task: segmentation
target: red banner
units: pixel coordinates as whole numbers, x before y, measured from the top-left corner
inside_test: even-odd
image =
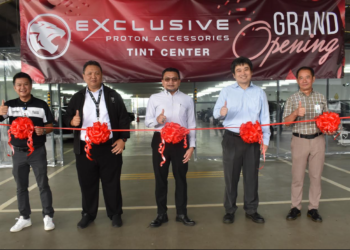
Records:
[[[253,61],[254,69],[253,80],[293,79],[299,66],[312,66],[315,70],[316,78],[341,78],[343,74],[343,67],[345,60],[344,44],[345,18],[345,0],[184,0],[27,0],[20,0],[21,32],[21,50],[22,70],[30,74],[37,83],[71,83],[82,82],[82,67],[87,60],[96,60],[102,65],[105,82],[159,82],[162,70],[167,67],[175,67],[180,70],[183,81],[209,81],[232,80],[230,65],[233,59],[239,56],[249,57]]]

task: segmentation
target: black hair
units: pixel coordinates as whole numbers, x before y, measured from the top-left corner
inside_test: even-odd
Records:
[[[83,69],[83,74],[84,74],[86,67],[92,65],[96,66],[100,68],[102,74],[102,68],[100,64],[96,61],[91,60],[89,61],[88,61],[84,64]]]
[[[305,66],[303,66],[299,68],[296,73],[296,78],[298,78],[298,75],[301,70],[309,70],[313,78],[314,76],[314,72],[313,68]]]
[[[178,75],[179,79],[181,79],[180,76],[179,70],[178,69],[169,67],[169,68],[164,69],[162,73],[162,78],[163,78],[165,73],[168,72],[176,72]]]
[[[29,81],[31,85],[32,83],[32,78],[26,73],[22,72],[18,72],[18,73],[14,75],[13,80],[13,85],[15,85],[15,83],[16,79],[21,78],[27,78]]]
[[[235,71],[236,66],[247,64],[250,68],[251,71],[253,71],[253,66],[251,60],[245,57],[241,57],[243,56],[239,57],[233,60],[233,62],[231,64],[231,71],[234,75]]]

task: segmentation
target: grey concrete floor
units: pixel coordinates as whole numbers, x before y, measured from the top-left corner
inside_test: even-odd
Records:
[[[216,136],[214,131],[207,132],[201,131],[198,135],[198,161],[191,160],[188,175],[188,216],[198,223],[193,227],[188,227],[175,221],[174,196],[174,181],[170,173],[168,199],[170,221],[159,228],[149,228],[149,224],[156,216],[154,192],[155,187],[150,146],[152,136],[152,132],[135,132],[126,144],[127,148],[123,153],[122,188],[124,212],[122,218],[125,224],[120,228],[113,228],[105,213],[102,189],[100,196],[100,210],[97,218],[87,229],[78,229],[76,225],[81,216],[81,197],[72,149],[72,141],[65,141],[64,146],[65,167],[49,168],[50,184],[53,193],[56,229],[49,232],[44,231],[41,213],[41,204],[33,173],[30,174],[30,199],[32,210],[32,226],[17,233],[10,233],[9,230],[18,216],[16,196],[16,186],[10,169],[0,169],[0,249],[34,248],[38,249],[73,248],[85,249],[132,248],[156,249],[163,248],[191,248],[214,249],[237,248],[304,249],[308,248],[325,249],[350,249],[350,243],[350,155],[338,155],[326,156],[322,185],[323,191],[319,210],[324,220],[323,224],[312,222],[306,215],[307,210],[309,181],[306,173],[303,194],[304,199],[301,217],[292,222],[284,220],[290,208],[291,167],[289,158],[268,159],[260,173],[259,184],[260,205],[258,212],[265,217],[266,223],[262,225],[256,224],[245,218],[242,205],[243,199],[243,181],[239,183],[238,209],[234,223],[229,225],[221,223],[224,212],[223,204],[224,184],[221,157],[221,135]],[[282,146],[288,151],[288,134]],[[144,128],[141,123],[135,128]],[[275,150],[273,145],[270,150]]]

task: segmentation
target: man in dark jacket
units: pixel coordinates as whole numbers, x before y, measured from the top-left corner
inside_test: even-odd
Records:
[[[82,218],[78,224],[78,228],[86,228],[96,217],[98,209],[99,189],[99,180],[101,179],[106,208],[108,217],[112,220],[112,227],[122,227],[122,222],[121,218],[122,210],[122,200],[120,184],[120,179],[122,164],[122,154],[126,141],[130,136],[130,132],[111,132],[108,142],[97,145],[92,145],[91,151],[93,162],[88,159],[84,150],[86,130],[76,130],[74,133],[74,151],[76,158],[76,166],[82,194]],[[69,102],[66,115],[64,117],[64,121],[67,126],[82,128],[92,127],[94,122],[107,123],[109,129],[129,129],[130,122],[129,117],[121,96],[115,91],[102,84],[102,69],[99,63],[95,61],[87,61],[83,68],[83,77],[88,86],[81,90],[74,95]]]

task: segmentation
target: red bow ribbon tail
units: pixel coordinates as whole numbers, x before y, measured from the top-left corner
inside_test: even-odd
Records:
[[[33,132],[30,132],[29,135],[27,142],[27,144],[29,148],[29,154],[26,156],[30,156],[34,151],[33,142],[32,136]]]
[[[8,131],[8,144],[10,147],[14,155],[14,149],[11,143],[10,142],[12,138],[11,135],[11,127]],[[9,154],[7,156],[11,157]]]
[[[92,148],[91,143],[88,137],[87,136],[86,134],[85,139],[86,144],[84,148],[84,149],[86,153],[86,157],[91,161],[93,161],[93,159],[91,157],[90,149]]]
[[[166,161],[166,158],[165,158],[163,153],[165,148],[165,142],[163,138],[162,139],[162,143],[159,144],[159,147],[158,152],[160,153],[163,160],[160,164],[160,166],[161,168]]]

